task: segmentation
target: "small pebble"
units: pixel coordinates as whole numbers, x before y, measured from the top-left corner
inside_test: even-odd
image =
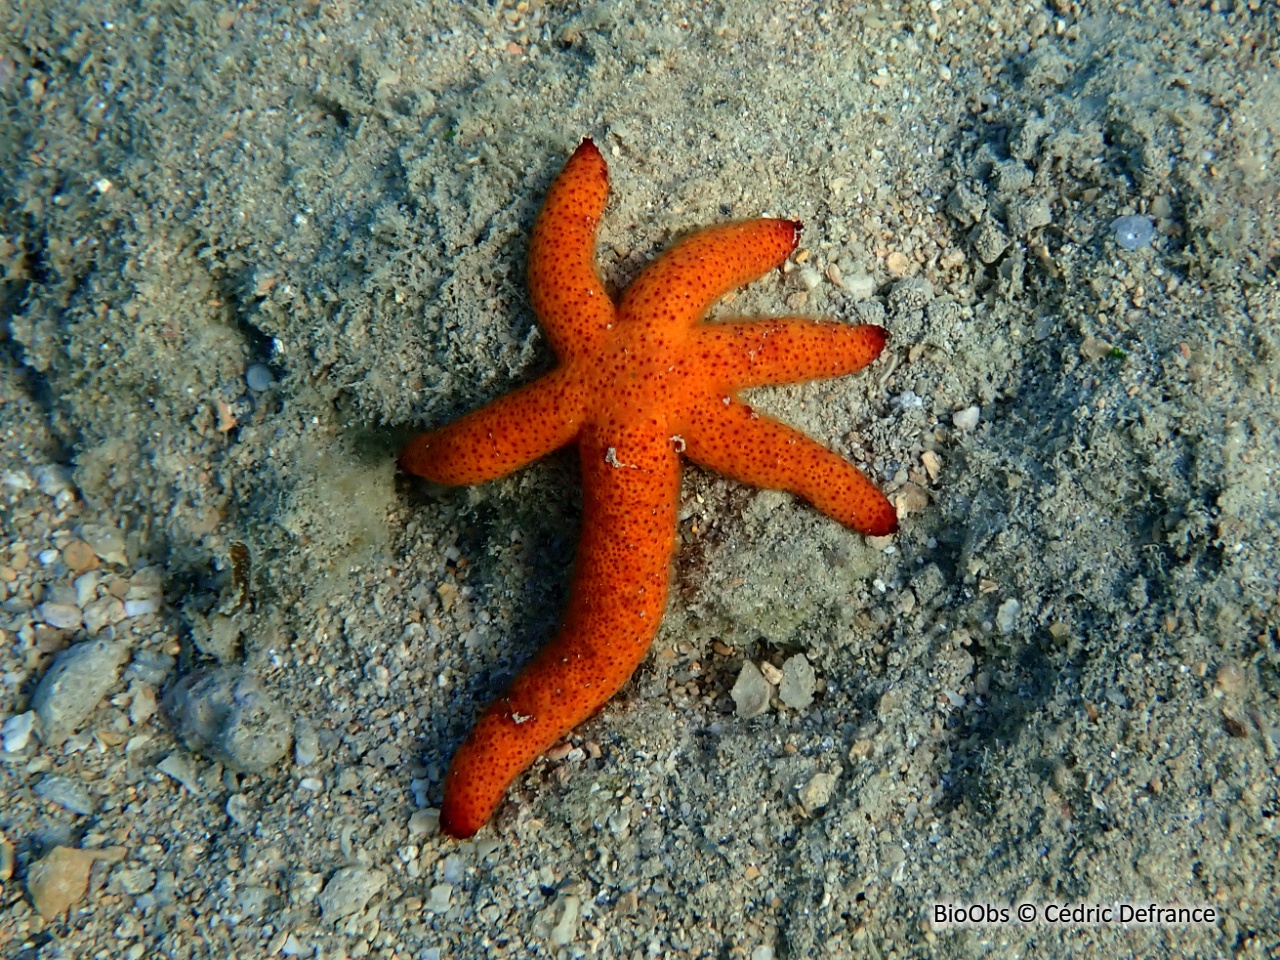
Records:
[[[70,488],[71,484],[70,473],[66,468],[60,465],[44,465],[35,470],[35,481],[38,488],[48,496],[55,497],[60,493]]]
[[[575,940],[577,936],[581,904],[580,898],[571,894],[562,894],[555,907],[555,914],[558,918],[550,934],[549,939],[552,946],[558,948],[563,947]]]
[[[954,426],[963,431],[969,431],[974,429],[978,425],[980,418],[980,406],[974,405],[957,412],[952,417]]]
[[[294,724],[294,761],[297,766],[304,767],[315,763],[319,754],[319,746],[317,734],[312,724],[306,718],[299,718]]]
[[[239,825],[244,825],[253,814],[253,807],[248,798],[242,793],[236,793],[228,797],[225,807],[225,811],[230,819]]]
[[[202,792],[199,784],[198,773],[189,757],[175,753],[164,757],[157,765],[157,769],[179,783],[195,796],[199,796]]]
[[[37,607],[36,613],[45,624],[63,630],[77,630],[83,625],[83,614],[80,608],[73,603],[51,602],[44,602]]]
[[[317,898],[325,921],[334,922],[362,911],[370,900],[387,884],[387,875],[383,871],[364,867],[354,866],[338,870],[328,882]]]
[[[24,471],[5,471],[0,480],[5,485],[21,491],[27,491],[33,489],[35,485],[30,476]]]
[[[94,813],[96,808],[93,800],[83,783],[64,776],[45,776],[34,787],[35,794],[41,798],[79,815],[86,816]]]
[[[830,801],[834,786],[837,779],[835,775],[827,773],[820,773],[814,775],[800,790],[799,799],[806,812],[812,814],[824,808]]]
[[[68,542],[63,549],[63,559],[69,569],[75,573],[82,573],[97,567],[99,562],[91,547],[85,541],[77,539]]]
[[[762,675],[767,683],[775,687],[781,682],[783,674],[781,669],[768,661],[761,661],[758,666]]]
[[[117,863],[126,855],[124,848],[110,848],[105,850],[83,849],[56,846],[28,868],[27,887],[37,912],[46,920],[52,920],[87,895],[90,871],[94,862],[100,859]]]
[[[104,627],[118,623],[126,618],[125,605],[119,600],[113,597],[104,597],[86,604],[84,611],[84,626],[90,636],[96,636]]]
[[[8,718],[0,729],[0,741],[2,741],[4,752],[15,753],[22,751],[26,747],[33,728],[36,715],[33,711],[29,710],[24,713]]]
[[[81,531],[82,537],[99,559],[105,562],[121,566],[128,566],[128,561],[123,533],[115,526],[99,525],[85,525]]]
[[[60,745],[91,715],[105,695],[115,685],[121,669],[129,656],[129,647],[127,643],[98,640],[80,643],[62,652],[40,681],[32,695],[31,704],[40,721],[42,738],[46,744]]]
[[[446,882],[432,886],[430,893],[430,897],[425,906],[425,910],[436,913],[442,913],[447,912],[454,886],[450,883]]]
[[[261,392],[270,388],[276,381],[270,369],[265,364],[255,363],[248,367],[245,374],[245,381],[249,389],[255,392]]]
[[[887,256],[886,261],[886,265],[889,271],[893,276],[898,277],[904,276],[910,267],[911,263],[910,259],[903,253],[899,251],[894,251]]]
[[[144,682],[135,679],[130,684],[129,691],[131,698],[129,710],[130,723],[135,725],[146,722],[156,713],[158,706],[155,688]]]
[[[407,827],[409,838],[414,838],[434,836],[439,833],[439,810],[434,807],[416,811],[410,816]]]
[[[816,675],[813,667],[804,654],[798,654],[789,658],[784,662],[781,682],[779,686],[779,697],[786,706],[796,710],[806,710],[812,703],[816,686]]]
[[[83,608],[96,598],[99,576],[96,571],[89,571],[75,578],[73,582],[77,605]],[[93,563],[97,562],[95,557]]]
[[[152,598],[146,599],[136,599],[126,600],[123,605],[126,618],[132,618],[156,613],[160,607],[158,601]]]
[[[1117,218],[1110,224],[1117,244],[1127,250],[1136,250],[1148,245],[1155,236],[1155,225],[1149,217],[1131,215]]]
[[[996,614],[996,624],[1002,635],[1007,635],[1013,632],[1021,607],[1020,602],[1010,597],[1000,605]]]
[[[731,691],[731,695],[735,703],[735,711],[738,718],[747,719],[761,715],[768,710],[772,689],[759,668],[749,660],[744,662],[737,679]]]
[[[866,273],[860,272],[843,280],[843,285],[846,290],[855,301],[864,301],[873,296],[876,285],[874,278]]]

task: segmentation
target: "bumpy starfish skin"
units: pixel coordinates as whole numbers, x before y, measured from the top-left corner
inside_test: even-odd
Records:
[[[880,353],[888,336],[884,329],[794,318],[701,323],[705,311],[723,295],[783,263],[796,246],[800,223],[768,218],[710,227],[680,241],[645,270],[614,305],[595,269],[595,237],[608,189],[606,164],[594,144],[584,139],[552,186],[531,235],[529,283],[533,308],[561,362],[556,370],[441,429],[416,436],[400,456],[403,469],[443,484],[473,484],[497,478],[576,439],[582,463],[584,514],[567,612],[557,634],[482,717],[454,757],[446,779],[440,827],[455,838],[471,836],[487,821],[511,782],[542,752],[602,706],[629,678],[650,647],[665,609],[675,537],[681,456],[750,485],[791,491],[841,523],[866,535],[886,535],[897,531],[896,512],[880,491],[847,461],[797,431],[742,404],[735,392],[742,388],[839,376],[863,368]]]

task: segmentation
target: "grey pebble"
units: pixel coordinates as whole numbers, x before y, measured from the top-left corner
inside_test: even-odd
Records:
[[[333,922],[362,911],[370,900],[387,884],[387,876],[383,871],[364,867],[354,866],[338,870],[328,882],[317,898],[324,921]]]
[[[779,687],[779,697],[786,706],[798,710],[807,709],[813,701],[816,684],[816,675],[814,669],[804,654],[797,654],[787,659],[783,665],[783,675]]]
[[[66,630],[77,630],[83,625],[83,613],[79,607],[72,603],[56,602],[46,602],[41,604],[35,609],[42,622],[57,629]]]
[[[424,906],[425,910],[434,913],[444,913],[448,911],[453,890],[453,883],[444,882],[431,886],[429,899]]]
[[[251,391],[258,392],[265,391],[275,383],[274,375],[266,364],[256,363],[251,365],[246,369],[245,378],[246,384]]]
[[[179,734],[192,750],[220,761],[235,772],[261,773],[279,761],[288,750],[292,740],[291,723],[253,674],[238,667],[225,667],[193,672],[179,681],[165,698],[165,711],[175,725]]]
[[[1111,222],[1111,227],[1117,244],[1127,250],[1136,250],[1148,245],[1155,236],[1155,227],[1152,219],[1142,216],[1131,215],[1117,218]]]
[[[84,784],[63,776],[45,776],[34,787],[35,794],[41,798],[79,815],[86,816],[95,812],[96,806]]]
[[[225,807],[226,814],[238,825],[244,825],[254,813],[254,808],[246,795],[242,793],[236,793],[228,797]]]
[[[749,660],[744,662],[737,679],[731,691],[731,695],[735,703],[736,714],[739,718],[747,719],[761,715],[768,710],[772,689],[757,665]]]
[[[179,753],[173,753],[162,759],[157,765],[157,769],[184,786],[191,793],[196,796],[201,795],[202,791],[199,784],[198,773],[190,758]]]
[[[319,746],[317,734],[311,723],[306,718],[299,718],[294,724],[294,738],[295,764],[300,767],[306,767],[316,762],[319,754]]]
[[[32,697],[31,705],[40,721],[42,738],[48,745],[60,745],[87,719],[110,689],[116,684],[121,668],[129,657],[129,643],[104,640],[96,640],[78,644],[64,651],[40,680]]]

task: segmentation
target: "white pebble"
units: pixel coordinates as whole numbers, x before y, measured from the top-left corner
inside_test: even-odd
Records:
[[[145,599],[127,600],[124,603],[124,610],[126,618],[132,618],[156,613],[159,609],[159,605],[157,600],[150,598]]]
[[[869,299],[873,294],[876,286],[874,278],[865,273],[860,272],[852,276],[844,279],[843,286],[854,300],[859,301]]]
[[[37,556],[38,561],[44,566],[49,566],[58,561],[61,555],[58,550],[50,548],[41,551]]]
[[[71,487],[70,473],[64,467],[54,464],[40,466],[35,472],[35,482],[39,489],[48,496],[54,497]]]
[[[90,571],[76,578],[73,582],[77,604],[83,608],[95,599],[100,576],[97,571]]]
[[[5,721],[0,730],[4,752],[15,753],[25,749],[34,725],[35,713],[30,711],[14,716]]]
[[[30,476],[24,471],[5,471],[1,478],[4,485],[23,491],[31,490],[35,485]]]
[[[821,275],[813,267],[805,266],[800,269],[799,274],[799,278],[802,285],[806,290],[811,291],[818,287],[821,282]]]
[[[997,626],[1002,634],[1007,635],[1013,632],[1021,606],[1018,600],[1011,598],[1004,601],[997,610],[996,619]]]
[[[979,423],[981,410],[979,406],[973,405],[955,413],[952,418],[954,426],[963,431],[973,430]]]

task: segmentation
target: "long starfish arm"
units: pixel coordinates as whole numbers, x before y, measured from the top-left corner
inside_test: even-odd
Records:
[[[584,516],[567,612],[557,635],[523,670],[507,692],[490,706],[454,756],[446,778],[440,827],[455,838],[471,836],[486,822],[512,781],[541,753],[594,712],[624,684],[648,650],[666,607],[679,487],[679,463],[664,425],[651,422],[644,427],[621,432],[606,442],[589,429],[580,445],[584,488]]]
[[[596,231],[608,196],[608,174],[605,162],[592,140],[585,138],[552,184],[533,229],[529,252],[528,281],[533,310],[558,356],[563,360],[586,351],[598,341],[614,320],[615,308],[599,277],[595,262]]]
[[[581,430],[588,402],[576,378],[564,366],[522,388],[501,397],[442,428],[413,436],[400,456],[399,465],[404,470],[441,484],[460,485],[480,483],[500,477],[572,441]]]
[[[881,353],[889,334],[883,327],[871,325],[852,326],[840,323],[794,318],[754,321],[734,320],[703,325],[694,330],[691,353],[712,378],[727,388],[741,388],[772,384],[785,384],[844,375],[863,369]]]
[[[621,320],[642,316],[658,331],[686,329],[696,323],[711,306],[728,292],[755,279],[784,262],[796,246],[801,225],[797,220],[759,219],[724,224],[698,231],[677,243],[642,272],[626,291],[618,309]]]
[[[686,425],[682,427],[686,455],[698,464],[753,486],[790,491],[842,524],[867,536],[884,536],[898,531],[898,520],[892,504],[855,466],[800,432],[729,397],[709,397],[687,412]]]

